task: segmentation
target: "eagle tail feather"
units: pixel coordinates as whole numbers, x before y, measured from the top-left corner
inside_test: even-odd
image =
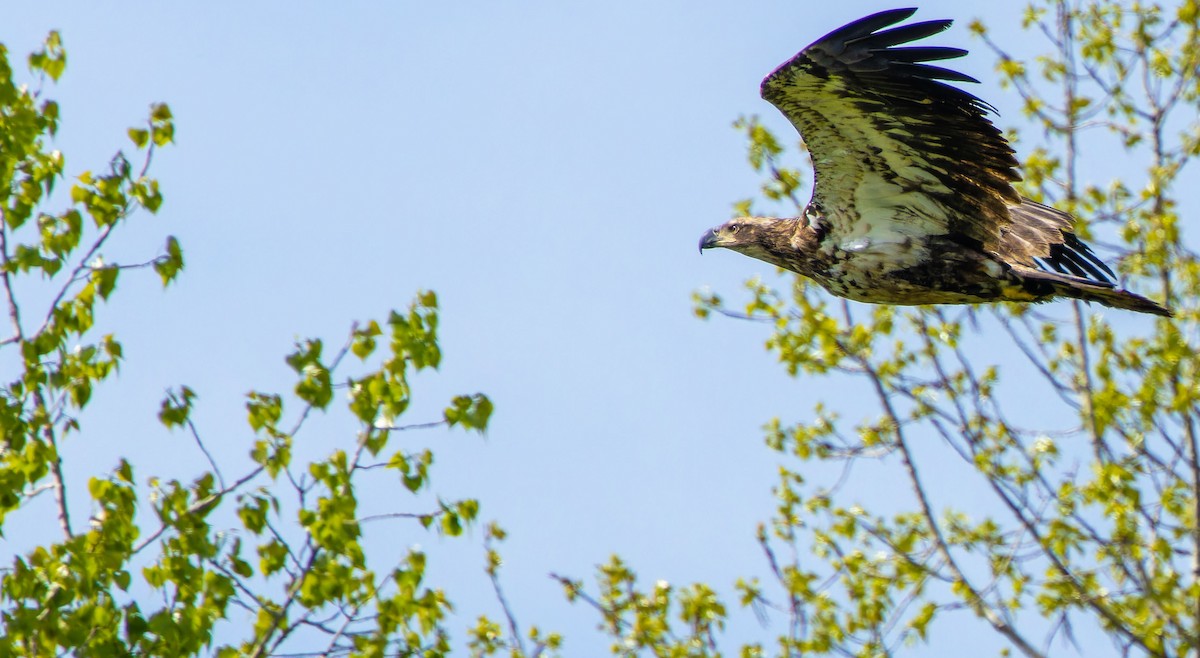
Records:
[[[1110,282],[1099,282],[1059,273],[1018,266],[1012,269],[1028,292],[1043,298],[1038,301],[1048,301],[1050,297],[1059,296],[1072,298],[1088,302],[1096,302],[1109,307],[1156,315],[1166,317],[1173,317],[1173,312],[1165,307],[1145,297],[1117,287]]]

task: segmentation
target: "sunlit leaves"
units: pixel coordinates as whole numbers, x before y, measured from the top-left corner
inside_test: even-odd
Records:
[[[796,195],[803,181],[800,170],[780,165],[779,157],[785,150],[772,133],[759,122],[757,116],[739,118],[734,124],[734,128],[746,134],[748,143],[748,159],[753,169],[768,175],[761,188],[761,192],[766,199],[773,201],[787,201],[797,211],[801,205]],[[750,201],[737,203],[735,215],[752,215]]]
[[[66,67],[66,53],[62,43],[61,34],[57,31],[51,31],[45,40],[42,49],[31,54],[28,60],[31,71],[43,73],[55,82],[60,78]]]
[[[252,393],[247,396],[248,421],[253,430],[258,431],[264,428],[274,428],[280,419],[282,411],[282,405],[281,398],[277,395],[257,393]]]
[[[238,515],[244,527],[256,535],[261,534],[266,526],[268,511],[278,512],[278,501],[264,490],[239,496]]]
[[[149,130],[142,128],[131,128],[126,132],[137,149],[144,148],[148,145],[149,139]]]
[[[437,342],[437,328],[438,322],[436,293],[429,291],[425,291],[420,293],[405,315],[392,312],[388,321],[391,330],[392,348],[395,357],[417,370],[428,368],[437,368],[440,363],[441,355]],[[390,369],[395,370],[400,366],[396,360],[390,364]]]
[[[167,397],[162,401],[158,419],[168,428],[181,425],[187,422],[192,408],[192,403],[196,394],[187,386],[181,386],[178,391],[168,391]]]
[[[150,133],[151,139],[156,146],[163,146],[173,141],[174,135],[174,129],[173,116],[168,105],[164,103],[156,103],[151,106],[150,119]]]
[[[415,494],[426,482],[428,476],[429,468],[433,462],[433,455],[431,451],[426,450],[416,454],[407,454],[398,451],[387,461],[387,467],[397,470],[400,474],[404,487]]]
[[[256,391],[246,395],[246,432],[220,436],[221,446],[242,445],[251,458],[230,478],[209,445],[196,391],[186,385],[169,390],[158,408],[159,423],[188,440],[171,449],[196,453],[178,460],[180,467],[199,474],[189,480],[150,478],[150,498],[139,502],[132,467],[124,460],[110,476],[88,480],[92,514],[81,531],[79,518],[70,522],[63,439],[81,430],[80,415],[99,383],[115,372],[125,353],[114,336],[94,336],[102,302],[117,294],[129,270],[154,269],[166,287],[184,269],[179,240],[168,236],[162,254],[146,262],[118,263],[104,256],[132,216],[157,213],[165,200],[158,181],[147,176],[155,149],[173,142],[175,127],[168,105],[152,104],[147,121],[126,131],[134,154],[118,151],[107,163],[75,174],[69,189],[52,196],[66,164],[63,155],[44,146],[57,129],[60,108],[39,89],[14,82],[6,51],[0,45],[0,257],[0,271],[13,334],[0,338],[20,372],[0,387],[0,525],[38,493],[54,490],[62,541],[29,550],[0,574],[4,619],[0,648],[2,655],[279,655],[301,628],[325,633],[327,654],[448,656],[451,637],[444,624],[450,605],[442,591],[424,582],[426,557],[418,548],[369,555],[363,538],[377,526],[390,537],[463,536],[479,521],[479,501],[438,497],[432,491],[433,450],[387,447],[393,433],[418,428],[457,426],[483,433],[494,408],[483,394],[453,396],[442,415],[405,427],[394,423],[410,409],[412,374],[439,366],[437,295],[422,291],[406,311],[360,325],[339,350],[318,339],[300,340],[285,361],[295,377],[290,395]],[[67,59],[57,32],[28,61],[39,84],[51,83],[61,76]],[[345,431],[302,446],[297,438],[316,411],[349,421]],[[361,499],[361,482],[385,474],[394,475],[381,483],[395,497]],[[557,648],[561,638],[532,628],[527,636],[537,654]],[[313,445],[331,445],[324,457],[311,451]],[[217,637],[244,640],[216,647]],[[509,646],[499,630],[493,646]],[[519,637],[510,655],[523,655]],[[353,373],[344,357],[358,357]],[[336,409],[342,391],[348,407]]]
[[[322,408],[329,404],[332,397],[332,386],[329,372],[326,366],[321,362],[322,342],[318,340],[308,340],[299,344],[294,352],[287,357],[286,361],[294,370],[302,376],[295,389],[296,394],[300,399],[317,408]]]
[[[88,535],[93,551],[101,538],[116,548],[89,560],[102,565],[107,580],[83,580],[59,554],[38,549],[27,566],[2,581],[11,599],[62,610],[53,628],[31,618],[26,628],[15,622],[0,646],[21,646],[53,632],[63,647],[95,646],[95,636],[74,633],[104,614],[128,634],[111,638],[112,645],[163,655],[193,655],[210,650],[217,627],[233,602],[254,615],[242,645],[215,648],[216,655],[253,654],[256,646],[272,646],[288,637],[307,613],[334,611],[357,629],[353,637],[332,636],[338,650],[401,652],[420,646],[424,655],[448,655],[451,637],[442,624],[450,605],[441,591],[424,583],[425,553],[411,548],[401,566],[379,574],[362,542],[369,524],[387,523],[397,527],[387,532],[434,532],[447,537],[461,536],[479,520],[479,502],[472,499],[427,501],[417,497],[430,489],[433,451],[392,451],[383,463],[366,460],[386,449],[388,434],[401,428],[380,428],[375,417],[360,421],[359,440],[299,467],[292,463],[293,438],[311,409],[332,406],[345,356],[353,352],[368,369],[348,382],[404,382],[415,369],[431,367],[440,356],[436,343],[436,297],[422,292],[408,314],[392,313],[392,339],[382,355],[373,340],[383,333],[374,321],[353,329],[345,347],[329,355],[322,340],[303,340],[286,360],[297,380],[293,398],[258,391],[247,395],[247,425],[258,436],[250,452],[257,467],[231,484],[214,469],[189,482],[153,480],[152,509],[159,525],[142,548],[135,545],[142,531],[135,522],[132,469],[123,464],[110,480],[93,480],[89,489],[101,508]],[[399,507],[424,507],[424,512],[395,511],[363,515],[357,482],[378,466],[399,474],[396,490],[413,494]],[[159,552],[138,574],[148,587],[168,595],[160,604],[116,606],[104,588],[130,589],[137,576],[126,567],[136,551],[151,547]],[[169,428],[185,427],[200,442],[202,432],[192,420],[198,396],[187,386],[169,391],[159,410],[160,421]],[[493,406],[484,395],[453,397],[442,424],[484,431]],[[229,535],[213,522],[223,502],[234,504],[241,531]],[[301,505],[281,504],[276,483],[252,486],[261,472],[274,483],[288,482],[300,496]],[[555,649],[562,639],[534,628],[526,636],[538,652]],[[48,568],[65,573],[58,590],[26,587]],[[83,351],[77,357],[88,364],[102,353],[119,358],[119,347],[106,339],[107,350]],[[86,596],[55,596],[54,592],[94,592],[105,605],[84,604]],[[503,630],[475,648],[510,646]],[[300,410],[300,417],[289,424],[288,409]],[[26,444],[43,451],[47,444],[35,441]],[[54,456],[52,451],[39,458],[43,464]],[[480,629],[495,627],[482,617]],[[77,556],[68,563],[85,566]],[[510,645],[519,651],[525,639]]]
[[[301,340],[286,361],[298,379],[294,391],[300,415],[296,424],[284,430],[287,406],[282,396],[257,392],[248,395],[248,425],[263,437],[257,440],[251,455],[271,477],[298,483],[306,503],[295,511],[295,521],[307,540],[298,545],[284,541],[276,528],[289,522],[277,499],[265,490],[239,496],[238,515],[247,530],[262,538],[255,547],[257,563],[229,559],[230,570],[251,567],[264,575],[284,579],[293,598],[261,603],[257,635],[260,643],[291,625],[290,604],[314,610],[336,605],[350,611],[375,607],[379,633],[370,632],[353,640],[356,647],[375,646],[446,645],[447,637],[439,622],[447,603],[438,589],[417,589],[424,563],[423,553],[411,552],[409,567],[381,577],[372,568],[362,540],[370,524],[409,518],[419,528],[452,537],[462,535],[478,519],[479,503],[473,499],[441,500],[425,511],[363,515],[357,482],[369,470],[381,467],[398,475],[396,486],[416,496],[429,490],[434,456],[432,450],[406,451],[387,448],[392,433],[410,428],[394,424],[407,412],[411,392],[408,381],[415,371],[436,366],[441,357],[436,338],[437,300],[432,293],[422,292],[405,313],[391,312],[386,327],[373,320],[354,325],[343,348],[332,352],[318,339]],[[325,458],[307,462],[299,474],[292,462],[293,439],[311,410],[333,408],[337,389],[345,388],[347,407],[361,425],[353,450],[335,449]],[[445,414],[443,423],[483,431],[493,408],[485,395],[455,396]],[[352,375],[341,374],[353,361],[366,371]],[[356,619],[357,612],[347,612],[347,619]],[[384,345],[379,339],[386,335],[391,339]],[[365,461],[378,455],[383,461]]]
[[[618,557],[614,556],[598,568],[599,593],[593,601],[604,613],[603,625],[616,641],[612,646],[612,653],[625,656],[640,655],[646,651],[657,656],[702,656],[716,654],[716,637],[723,627],[728,613],[725,606],[707,585],[699,583],[677,590],[665,581],[657,581],[648,590],[639,589],[636,574]],[[560,578],[570,600],[581,596],[581,584]]]
[[[44,95],[65,70],[66,54],[59,34],[53,31],[28,61],[34,84],[16,82],[5,51],[0,46],[0,198],[4,223],[0,228],[0,258],[10,334],[0,339],[0,348],[20,351],[11,358],[19,373],[0,387],[0,421],[6,446],[0,461],[0,511],[15,510],[26,497],[50,487],[64,491],[62,440],[80,431],[82,414],[98,385],[115,373],[124,353],[121,343],[112,335],[93,335],[102,303],[114,296],[124,270],[148,267],[150,263],[121,264],[104,260],[103,247],[125,221],[142,209],[157,210],[162,201],[157,182],[147,176],[151,145],[139,144],[139,170],[120,152],[97,174],[84,172],[67,194],[53,194],[65,173],[65,155],[46,146],[58,129],[60,106]],[[51,602],[46,593],[20,589],[17,583],[25,573],[44,581],[52,571],[54,598],[50,623],[38,624],[34,616],[5,630],[0,652],[29,654],[35,645],[45,652],[73,653],[72,647],[90,646],[92,651],[116,653],[122,626],[130,633],[126,639],[135,645],[162,620],[144,616],[136,605],[116,606],[110,591],[131,588],[131,573],[126,564],[139,531],[133,520],[132,470],[124,462],[111,479],[92,479],[89,486],[95,511],[85,532],[68,516],[64,501],[58,504],[57,524],[67,541],[42,549],[46,560],[32,559],[29,573],[18,569],[3,578],[10,610],[19,618],[26,605],[38,609]],[[186,387],[163,403],[161,421],[170,427],[187,422],[191,393]],[[161,133],[173,130],[166,105],[150,112]],[[182,263],[177,243],[171,256]],[[195,646],[204,646],[203,636],[195,636]],[[89,635],[83,628],[104,629]]]
[[[182,251],[177,239],[172,236],[169,236],[166,243],[164,255],[155,260],[153,264],[154,269],[160,276],[165,287],[176,278],[184,266]]]
[[[470,396],[458,396],[453,399],[451,406],[445,410],[444,417],[449,425],[460,425],[464,428],[480,431],[486,430],[489,419],[493,410],[493,405],[487,397],[481,394]]]
[[[13,561],[3,580],[2,589],[5,600],[5,632],[0,638],[0,652],[33,655],[21,649],[33,646],[67,647],[72,646],[117,647],[122,639],[119,634],[120,623],[130,611],[119,606],[114,596],[130,587],[131,577],[127,565],[137,533],[133,521],[135,502],[132,469],[123,461],[107,478],[93,478],[87,488],[98,511],[89,531],[56,545],[37,548]],[[98,619],[110,625],[96,632],[87,631]]]
[[[351,351],[358,357],[364,360],[372,354],[376,348],[376,338],[383,334],[377,321],[372,320],[363,328],[356,328],[352,331],[353,337],[353,341],[351,345]]]

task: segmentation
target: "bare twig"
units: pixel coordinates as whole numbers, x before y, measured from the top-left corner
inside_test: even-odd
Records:
[[[499,581],[498,568],[492,564],[489,556],[489,561],[486,571],[489,577],[494,593],[508,624],[511,637],[510,641],[514,647],[519,649],[521,655],[526,655],[527,651],[511,606],[504,594],[502,587]],[[493,535],[489,531],[484,537],[484,547],[490,556],[493,552]]]
[[[11,258],[8,247],[8,229],[2,208],[0,210],[0,281],[2,281],[4,292],[9,309],[8,313],[13,332],[12,336],[4,341],[5,343],[16,342],[24,340],[24,336],[20,316],[19,306],[14,291],[11,274],[8,267]]]

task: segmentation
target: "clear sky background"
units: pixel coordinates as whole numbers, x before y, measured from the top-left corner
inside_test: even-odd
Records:
[[[129,263],[156,255],[168,233],[183,244],[188,269],[165,293],[152,273],[124,275],[114,302],[100,311],[100,328],[118,333],[127,355],[118,378],[99,388],[81,434],[68,447],[68,475],[77,481],[130,455],[142,483],[152,475],[189,479],[204,463],[187,436],[164,430],[154,418],[166,387],[186,383],[200,394],[193,418],[229,473],[237,471],[251,443],[242,398],[249,389],[288,392],[294,380],[282,358],[300,336],[341,344],[350,323],[406,306],[418,288],[437,290],[442,306],[443,370],[415,381],[417,400],[407,422],[435,420],[450,395],[483,391],[497,408],[487,438],[437,430],[395,438],[437,449],[433,489],[444,498],[479,497],[483,516],[509,529],[503,580],[520,621],[567,633],[566,655],[603,655],[608,646],[591,630],[600,618],[581,606],[568,606],[548,571],[582,577],[617,552],[649,583],[707,581],[729,595],[734,578],[766,573],[753,529],[771,513],[777,456],[763,446],[761,426],[775,415],[789,422],[808,417],[815,399],[850,395],[827,380],[791,380],[763,348],[769,327],[719,318],[704,323],[693,317],[690,294],[705,285],[735,301],[749,276],[776,277],[769,266],[725,251],[696,254],[700,233],[730,216],[732,202],[755,194],[759,180],[746,163],[744,138],[730,127],[738,115],[757,113],[789,143],[795,134],[757,92],[762,77],[812,40],[845,22],[898,4],[879,2],[545,2],[7,3],[0,13],[0,35],[16,65],[52,29],[61,29],[69,55],[67,74],[50,94],[62,103],[61,148],[71,174],[102,168],[154,101],[169,102],[177,121],[176,144],[158,153],[153,169],[166,198],[158,217],[136,219],[105,257]],[[1032,38],[1017,31],[1020,3],[929,0],[915,19],[955,18],[955,28],[926,43],[974,49],[952,65],[986,82],[971,89],[1001,110],[1000,126],[1021,125],[1015,94],[992,83],[993,57],[965,29],[978,16],[1021,55]],[[407,525],[372,527],[372,542],[399,547],[418,542],[430,549],[434,583],[445,586],[458,607],[457,643],[479,612],[496,613],[482,569],[481,532],[466,540],[440,540]],[[301,434],[299,452],[317,456],[353,442],[354,426],[339,418],[317,419]],[[736,613],[733,637],[768,639],[783,629],[781,619],[763,629],[750,613]],[[419,511],[407,497],[372,502],[389,511]],[[77,515],[86,516],[86,498],[76,489]],[[901,484],[880,478],[879,493]]]

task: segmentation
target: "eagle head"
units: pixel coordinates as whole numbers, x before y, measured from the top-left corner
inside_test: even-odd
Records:
[[[799,218],[739,217],[707,231],[701,238],[699,245],[701,251],[712,248],[726,248],[801,274],[810,274],[814,266],[817,246],[821,236],[807,221]]]
[[[755,258],[762,258],[761,253],[768,244],[773,244],[780,236],[783,220],[765,217],[738,217],[706,232],[702,237],[699,244],[700,251],[712,248],[727,248]]]

